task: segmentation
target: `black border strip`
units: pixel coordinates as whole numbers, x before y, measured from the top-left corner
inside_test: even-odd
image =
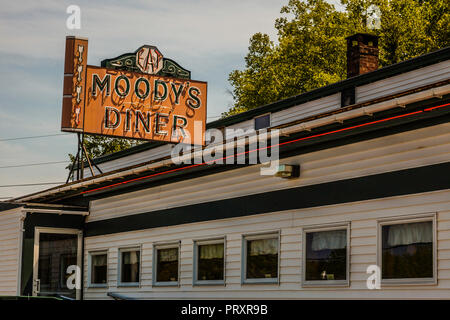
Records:
[[[189,223],[237,217],[288,210],[314,207],[374,199],[440,190],[450,189],[450,162],[439,164],[385,173],[350,179],[263,193],[173,208],[86,223],[85,233],[87,237],[161,227],[171,226]]]

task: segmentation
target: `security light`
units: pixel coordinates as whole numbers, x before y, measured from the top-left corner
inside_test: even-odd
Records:
[[[295,178],[299,177],[300,173],[300,166],[298,165],[291,165],[281,164],[283,165],[279,165],[275,174],[276,177],[287,178]]]

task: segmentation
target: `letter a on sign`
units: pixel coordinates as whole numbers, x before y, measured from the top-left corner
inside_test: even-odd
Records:
[[[163,56],[156,47],[147,46],[143,46],[136,54],[136,63],[141,72],[149,74],[155,74],[159,72],[163,67]]]

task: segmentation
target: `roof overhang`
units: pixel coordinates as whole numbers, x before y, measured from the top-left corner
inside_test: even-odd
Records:
[[[444,105],[441,99],[448,99],[450,92],[449,80],[439,83],[439,86],[419,88],[404,94],[399,94],[389,97],[351,106],[284,125],[278,128],[277,134],[284,140],[283,144],[296,143],[325,136],[331,133],[347,131],[372,124],[379,124],[388,125],[396,120],[420,114],[424,115],[429,111],[440,110],[432,115],[439,116],[443,111],[450,112],[450,103]],[[14,199],[14,203],[39,202],[54,203],[68,198],[94,196],[115,189],[121,189],[134,184],[163,179],[175,175],[216,167],[216,165],[208,166],[203,163],[190,166],[176,166],[168,156],[167,158],[155,160],[80,180],[29,195]],[[418,109],[417,104],[428,102],[441,103],[440,108],[423,106]],[[216,145],[223,144],[224,152],[230,148],[234,148],[235,144],[234,139]],[[181,159],[194,158],[199,155],[195,152],[183,155]],[[386,112],[394,112],[397,116],[385,118]],[[55,209],[47,208],[56,212],[63,212],[67,209]],[[274,131],[267,134],[269,140]]]

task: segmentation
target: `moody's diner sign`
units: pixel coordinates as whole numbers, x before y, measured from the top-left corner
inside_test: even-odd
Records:
[[[183,142],[204,145],[204,131],[206,120],[207,82],[191,80],[191,72],[183,68],[174,61],[164,57],[157,47],[146,45],[142,46],[133,53],[127,53],[112,59],[102,60],[101,67],[87,65],[88,39],[68,36],[66,40],[66,45],[61,130],[69,132],[81,132],[101,135],[178,143]]]

